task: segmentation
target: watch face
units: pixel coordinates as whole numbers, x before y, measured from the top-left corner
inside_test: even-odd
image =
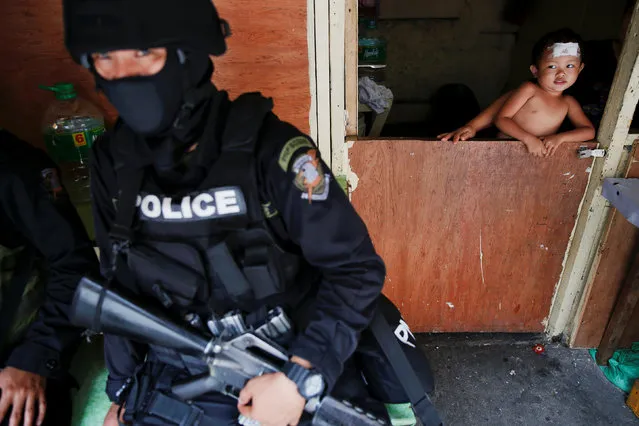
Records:
[[[308,399],[315,397],[322,393],[324,389],[324,384],[322,376],[319,374],[313,374],[307,378],[304,384],[304,388],[305,397]]]

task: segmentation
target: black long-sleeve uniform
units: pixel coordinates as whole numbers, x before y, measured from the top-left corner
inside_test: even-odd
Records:
[[[97,257],[78,214],[61,186],[54,163],[44,152],[29,145],[4,130],[0,130],[0,244],[12,249],[27,244],[35,248],[46,261],[48,279],[45,284],[45,298],[36,320],[28,328],[19,343],[10,353],[6,365],[52,378],[62,377],[65,373],[76,346],[80,341],[82,329],[71,326],[69,319],[69,310],[77,284],[83,275],[98,273]]]
[[[323,170],[331,175],[327,199],[310,202],[302,196],[304,192],[295,183],[296,174],[293,170],[295,159],[312,146],[310,140],[294,127],[281,121],[271,113],[265,120],[257,146],[258,181],[272,205],[281,215],[290,240],[301,249],[302,254],[308,263],[320,271],[321,278],[310,322],[292,344],[291,353],[307,360],[323,374],[330,388],[342,371],[344,362],[351,356],[357,346],[359,334],[370,323],[375,302],[381,291],[385,275],[384,263],[376,253],[366,228],[328,168],[322,162]],[[115,219],[114,201],[118,196],[118,187],[114,170],[113,141],[106,137],[94,146],[92,181],[96,234],[101,253],[101,264],[103,271],[110,266],[108,233]],[[109,373],[107,392],[112,400],[116,399],[115,394],[143,358],[144,348],[117,336],[106,336],[105,356]],[[306,143],[292,144],[286,142],[299,137],[306,138]]]

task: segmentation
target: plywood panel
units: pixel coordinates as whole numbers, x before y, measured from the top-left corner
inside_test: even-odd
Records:
[[[261,91],[275,100],[275,112],[283,119],[291,122],[305,131],[309,130],[308,110],[310,102],[308,73],[306,3],[298,0],[279,0],[268,2],[241,0],[217,0],[216,4],[222,17],[229,21],[234,34],[229,40],[229,53],[215,62],[214,82],[221,88],[229,90],[233,98],[245,91]],[[61,0],[0,0],[0,91],[0,125],[14,132],[33,144],[42,145],[40,130],[41,118],[48,104],[54,98],[51,94],[38,89],[38,84],[52,84],[59,81],[71,81],[77,85],[79,93],[100,105],[111,122],[116,115],[104,99],[95,92],[93,80],[89,73],[73,63],[63,47],[62,6]]]
[[[217,86],[229,91],[233,98],[244,92],[259,91],[275,99],[275,112],[281,118],[294,124],[305,132],[309,132],[309,121],[310,93],[307,30],[307,5],[305,1],[297,0],[273,0],[268,2],[252,0],[214,0],[220,15],[230,23],[233,34],[228,40],[229,49],[227,55],[215,60],[216,70],[213,79]]]
[[[417,331],[468,332],[474,331],[539,332],[544,330],[544,320],[549,312],[553,293],[561,272],[562,262],[588,178],[587,169],[593,160],[578,160],[576,150],[581,144],[567,143],[550,159],[537,159],[530,156],[520,142],[474,141],[454,145],[444,142],[400,140],[356,141],[349,153],[351,166],[359,181],[351,199],[368,226],[377,249],[385,260],[388,272],[384,293],[394,300]]]
[[[633,249],[639,242],[639,230],[625,219],[617,210],[613,208],[612,217],[601,250],[601,255],[594,280],[590,287],[572,346],[589,348],[598,346],[602,337],[621,288],[634,258]],[[625,177],[639,178],[639,152],[635,149]],[[624,339],[626,344],[635,336],[631,336]]]

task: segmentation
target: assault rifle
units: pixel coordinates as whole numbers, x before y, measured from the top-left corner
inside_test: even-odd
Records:
[[[182,354],[201,357],[208,366],[208,373],[174,385],[171,390],[172,394],[181,400],[188,401],[210,392],[219,392],[237,399],[240,391],[251,378],[264,374],[277,372],[290,357],[279,345],[252,331],[244,331],[229,338],[224,338],[224,334],[208,339],[191,329],[181,326],[150,307],[146,307],[88,278],[83,278],[76,291],[71,312],[72,322],[78,326],[122,336],[141,342],[175,350]],[[304,409],[313,416],[312,426],[376,426],[387,425],[386,421],[377,417],[346,401],[340,401],[328,395],[320,400],[310,400]]]

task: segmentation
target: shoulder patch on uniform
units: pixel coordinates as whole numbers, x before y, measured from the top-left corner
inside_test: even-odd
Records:
[[[330,174],[324,173],[322,164],[315,149],[311,149],[295,158],[292,169],[295,174],[294,185],[302,191],[301,199],[307,199],[310,204],[312,200],[323,201],[327,199],[329,192]]]
[[[278,162],[280,166],[285,172],[288,171],[291,160],[296,151],[304,147],[315,148],[311,141],[307,138],[303,136],[299,136],[289,140],[284,146],[281,151],[279,157]]]

